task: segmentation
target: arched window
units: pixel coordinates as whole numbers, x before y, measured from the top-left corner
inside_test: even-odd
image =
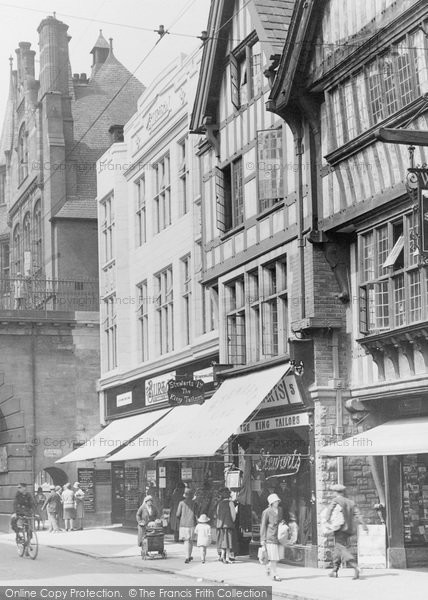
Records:
[[[16,276],[17,273],[21,273],[21,236],[20,227],[18,223],[13,230],[13,255],[14,275]]]
[[[18,139],[18,163],[19,184],[27,177],[28,173],[28,151],[27,136],[27,132],[25,128],[25,124],[23,124],[20,129]]]
[[[23,222],[23,250],[24,252],[29,251],[31,251],[31,221],[30,214],[31,213],[27,212],[24,217]]]
[[[41,202],[42,201],[38,200],[35,205],[34,209],[33,218],[34,228],[33,226],[34,246],[34,264],[33,262],[34,269],[41,269],[42,265],[42,232],[41,209]]]

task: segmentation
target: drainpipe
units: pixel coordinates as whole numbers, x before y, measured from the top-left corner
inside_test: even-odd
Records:
[[[297,221],[298,219],[298,232],[297,243],[299,251],[300,279],[300,318],[303,320],[306,316],[306,303],[305,298],[306,294],[305,277],[304,252],[305,242],[303,234],[304,224],[303,195],[303,176],[302,172],[303,162],[303,136],[301,122],[298,126],[298,131],[295,137],[295,151],[297,159],[297,188],[298,210]]]
[[[31,439],[31,446],[32,450],[31,453],[32,463],[31,467],[32,481],[32,491],[36,478],[36,456],[37,446],[36,437],[37,433],[36,422],[36,401],[37,397],[36,390],[36,374],[35,351],[35,339],[34,324],[32,321],[31,326],[31,338],[30,342],[31,360],[31,378],[32,400],[32,416]]]
[[[343,412],[342,393],[340,377],[339,356],[339,336],[338,332],[334,330],[332,334],[332,350],[333,372],[333,378],[336,391],[336,423],[335,432],[336,440],[341,439],[343,435]],[[343,457],[337,457],[337,482],[343,484]]]

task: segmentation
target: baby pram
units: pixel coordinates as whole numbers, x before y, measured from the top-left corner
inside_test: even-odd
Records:
[[[148,558],[166,558],[167,554],[164,548],[164,534],[162,525],[160,521],[150,522],[147,524],[145,536],[142,542],[142,548],[141,553],[144,560]]]

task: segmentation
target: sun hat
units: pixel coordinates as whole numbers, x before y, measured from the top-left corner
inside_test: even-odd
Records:
[[[80,483],[76,481],[73,485],[73,488],[77,488],[80,487]]]
[[[270,505],[275,502],[278,501],[282,501],[276,493],[273,493],[269,495],[267,499],[268,504]]]
[[[149,500],[153,500],[153,496],[149,495],[148,495],[144,498],[144,502],[147,502]]]
[[[208,523],[210,521],[209,517],[205,514],[201,514],[199,518],[198,517],[198,522],[201,523]]]

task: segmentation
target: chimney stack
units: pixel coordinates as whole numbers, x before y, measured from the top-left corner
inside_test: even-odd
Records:
[[[40,52],[40,92],[42,97],[49,92],[59,92],[67,96],[69,92],[68,72],[69,74],[69,54],[68,49],[69,37],[67,34],[68,26],[54,17],[51,16],[44,19],[40,24],[38,28]]]
[[[111,143],[123,142],[124,140],[124,126],[122,125],[113,125],[109,128],[109,132],[111,137]]]

